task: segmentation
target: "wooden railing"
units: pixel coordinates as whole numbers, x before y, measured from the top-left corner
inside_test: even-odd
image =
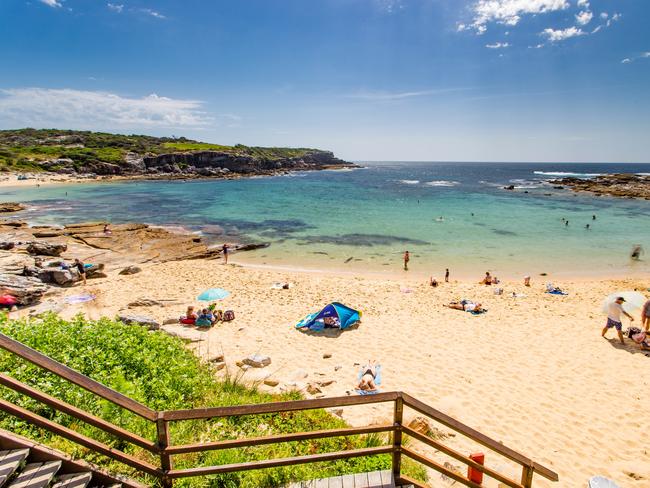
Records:
[[[4,399],[0,399],[0,410],[23,420],[158,479],[163,487],[170,487],[175,479],[319,462],[350,458],[390,454],[392,458],[392,472],[396,481],[408,482],[422,488],[427,486],[404,475],[401,466],[403,456],[429,467],[466,486],[480,488],[477,483],[403,444],[406,435],[512,488],[531,488],[534,474],[538,474],[552,481],[558,481],[558,475],[540,464],[402,392],[390,392],[364,396],[351,396],[261,404],[168,411],[155,411],[8,337],[0,333],[0,347],[86,390],[155,424],[157,437],[155,442],[131,432],[58,399],[37,390],[0,372],[0,384],[149,452],[159,460],[157,466],[72,430]],[[220,418],[235,416],[269,414],[380,403],[393,403],[393,422],[389,424],[274,435],[260,437],[176,445],[170,440],[170,422]],[[389,442],[382,446],[232,464],[179,469],[174,469],[173,456],[190,453],[366,434],[387,432]],[[498,455],[520,465],[522,472],[520,480],[514,480],[403,424],[404,408],[408,408],[489,449]]]

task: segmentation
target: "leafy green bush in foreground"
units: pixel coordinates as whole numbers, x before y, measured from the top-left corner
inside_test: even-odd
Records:
[[[149,332],[142,328],[126,326],[110,319],[91,321],[79,316],[68,322],[53,314],[38,319],[10,321],[0,313],[0,332],[5,334],[156,410],[164,410],[257,403],[299,399],[298,393],[275,395],[262,393],[233,379],[217,380],[211,367],[203,363],[177,339],[160,332]],[[322,410],[242,417],[171,423],[171,438],[174,445],[255,436],[343,427],[346,423]],[[92,394],[3,350],[0,354],[0,369],[12,377],[151,440],[156,438],[153,424]],[[380,456],[194,478],[177,481],[176,486],[201,487],[264,487],[279,486],[291,480],[310,479],[389,468],[390,456]],[[369,435],[279,444],[174,456],[174,468],[182,468],[225,464],[376,446],[385,442],[378,435]],[[158,460],[145,451],[19,394],[2,387],[2,397],[79,432],[156,465]],[[5,414],[0,414],[0,427],[48,444],[73,455],[104,466],[110,470],[137,477],[151,485],[156,481],[133,472],[130,468],[91,453],[79,446]],[[403,468],[406,473],[421,479],[425,478],[424,469],[407,462]]]

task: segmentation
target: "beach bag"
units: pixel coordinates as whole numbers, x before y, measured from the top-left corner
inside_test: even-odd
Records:
[[[632,339],[634,335],[636,335],[642,332],[641,329],[640,329],[636,327],[630,327],[627,332],[628,338]]]
[[[235,316],[234,311],[230,310],[228,310],[223,313],[223,317],[222,319],[224,322],[231,321],[235,319]]]

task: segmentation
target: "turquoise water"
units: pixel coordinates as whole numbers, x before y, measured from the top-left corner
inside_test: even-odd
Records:
[[[114,222],[137,221],[184,228],[203,233],[211,242],[270,241],[271,247],[257,252],[238,255],[235,260],[262,265],[393,273],[400,272],[402,252],[407,249],[412,253],[411,274],[442,276],[445,267],[451,268],[453,276],[480,276],[488,269],[504,277],[543,273],[573,275],[629,275],[650,271],[647,262],[630,263],[629,250],[637,242],[650,251],[650,201],[594,197],[553,189],[546,181],[560,173],[576,173],[586,177],[599,173],[620,172],[650,173],[650,165],[419,163],[374,163],[361,170],[300,173],[289,176],[232,180],[96,183],[22,189],[0,188],[0,199],[30,202],[29,220],[36,223],[60,223],[104,219]],[[508,184],[517,186],[514,192],[502,190]]]

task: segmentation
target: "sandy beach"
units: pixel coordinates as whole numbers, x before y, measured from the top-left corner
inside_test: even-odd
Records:
[[[309,382],[333,380],[332,385],[321,388],[323,396],[344,395],[353,388],[360,365],[370,358],[381,362],[383,369],[382,391],[402,390],[559,472],[560,484],[551,484],[537,476],[535,486],[584,487],[589,477],[598,474],[613,478],[623,487],[641,487],[650,485],[650,459],[644,433],[644,418],[650,407],[650,392],[644,372],[650,359],[629,341],[622,347],[611,332],[607,341],[599,335],[605,319],[600,309],[603,297],[614,291],[636,289],[647,292],[648,280],[563,281],[556,283],[570,293],[567,297],[544,294],[545,277],[534,278],[531,289],[520,283],[501,283],[505,295],[495,296],[491,287],[456,280],[434,288],[408,277],[383,278],[341,276],[328,272],[314,273],[254,269],[215,261],[182,261],[143,266],[143,272],[127,277],[109,271],[109,278],[65,290],[67,296],[91,291],[97,299],[82,305],[67,305],[61,314],[68,317],[80,312],[92,318],[126,312],[148,315],[161,321],[180,316],[204,288],[223,287],[233,294],[222,302],[222,308],[235,310],[236,319],[201,333],[171,325],[171,329],[202,340],[189,344],[206,360],[224,353],[229,374],[242,374],[235,362],[255,352],[271,356],[272,365],[243,373],[243,379],[256,383],[269,376],[280,383],[269,391],[305,387]],[[332,301],[341,301],[364,312],[360,326],[337,334],[310,335],[293,329],[298,319]],[[344,410],[343,417],[352,424],[387,421],[390,412],[375,407]],[[467,297],[482,302],[489,312],[479,316],[445,308],[442,304]],[[127,308],[127,304],[140,297],[173,301],[166,306]],[[518,478],[516,469],[488,452],[486,464]],[[465,453],[477,448],[455,436],[445,441]],[[270,289],[274,282],[292,282],[290,290]],[[512,298],[512,292],[526,296]],[[51,301],[63,302],[59,295]]]

